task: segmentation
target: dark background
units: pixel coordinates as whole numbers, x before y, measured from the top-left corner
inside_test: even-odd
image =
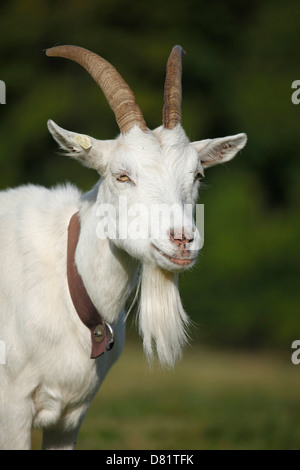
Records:
[[[149,127],[153,128],[161,124],[166,60],[173,46],[180,43],[187,53],[183,66],[183,126],[191,141],[246,132],[248,136],[248,145],[232,162],[207,170],[204,187],[200,193],[199,202],[205,204],[205,243],[196,268],[182,275],[180,283],[184,306],[198,327],[192,330],[193,341],[221,347],[257,349],[264,348],[290,351],[292,340],[300,338],[299,303],[299,143],[300,106],[292,104],[292,81],[300,79],[299,62],[299,3],[275,0],[244,2],[235,0],[210,2],[187,0],[141,2],[136,0],[82,1],[61,1],[12,0],[0,2],[0,79],[5,81],[7,89],[7,105],[2,105],[0,113],[0,189],[31,182],[48,186],[70,180],[86,191],[97,181],[97,174],[55,153],[57,149],[45,126],[49,117],[66,129],[88,134],[100,139],[114,138],[119,132],[113,114],[95,83],[78,65],[66,60],[45,57],[44,49],[59,44],[73,44],[88,48],[101,55],[115,65],[133,90]]]

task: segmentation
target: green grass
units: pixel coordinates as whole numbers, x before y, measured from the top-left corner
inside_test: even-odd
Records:
[[[151,369],[146,363],[140,346],[129,338],[122,357],[110,372],[106,380],[91,406],[81,428],[77,442],[77,450],[92,449],[121,450],[162,449],[300,449],[300,366],[293,365],[288,351],[286,357],[270,353],[250,353],[238,351],[212,351],[195,346],[185,351],[183,360],[177,365],[174,371],[168,371],[155,367]],[[38,431],[33,432],[33,449],[40,448],[41,437]]]

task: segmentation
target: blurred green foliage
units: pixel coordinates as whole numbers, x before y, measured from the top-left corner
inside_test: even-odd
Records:
[[[118,132],[113,114],[93,81],[78,65],[66,60],[46,58],[43,50],[57,44],[76,44],[99,53],[115,65],[133,90],[150,129],[160,125],[163,102],[163,87],[166,61],[173,44],[181,44],[187,53],[183,66],[183,126],[191,140],[247,132],[249,141],[246,147],[233,162],[207,171],[204,187],[198,201],[205,204],[205,242],[197,267],[181,276],[181,290],[185,308],[198,326],[192,330],[192,337],[206,343],[234,347],[273,347],[289,349],[293,340],[300,338],[299,247],[299,135],[300,107],[291,103],[291,83],[300,77],[297,55],[300,5],[296,2],[266,1],[241,2],[237,0],[208,2],[196,0],[184,0],[142,2],[135,0],[62,0],[2,0],[0,10],[0,79],[5,81],[7,88],[7,104],[1,107],[0,122],[0,188],[31,182],[49,186],[68,180],[87,190],[97,181],[97,174],[56,154],[56,146],[47,132],[46,121],[51,118],[64,128],[88,134],[101,139],[113,138]]]

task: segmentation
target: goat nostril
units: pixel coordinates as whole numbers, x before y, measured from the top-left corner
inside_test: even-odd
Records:
[[[184,231],[178,231],[174,232],[172,229],[170,232],[170,237],[171,241],[177,244],[184,244],[193,242],[194,238],[191,234],[189,234],[190,236],[189,238]]]
[[[184,238],[184,242],[186,243],[190,243],[195,239],[193,238]]]

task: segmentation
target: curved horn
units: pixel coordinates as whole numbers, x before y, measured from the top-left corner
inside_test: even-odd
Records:
[[[172,50],[167,63],[166,75],[164,93],[163,123],[163,126],[168,129],[172,129],[179,123],[181,123],[181,112],[182,90],[181,86],[182,64],[182,56],[186,54],[180,45],[175,45]]]
[[[141,130],[146,131],[147,127],[140,109],[136,103],[134,95],[129,87],[114,67],[104,59],[96,54],[86,49],[75,46],[66,45],[51,48],[46,50],[46,55],[53,57],[63,57],[75,61],[88,71],[102,90],[110,106],[114,113],[121,133],[126,133],[135,125],[139,126]]]

